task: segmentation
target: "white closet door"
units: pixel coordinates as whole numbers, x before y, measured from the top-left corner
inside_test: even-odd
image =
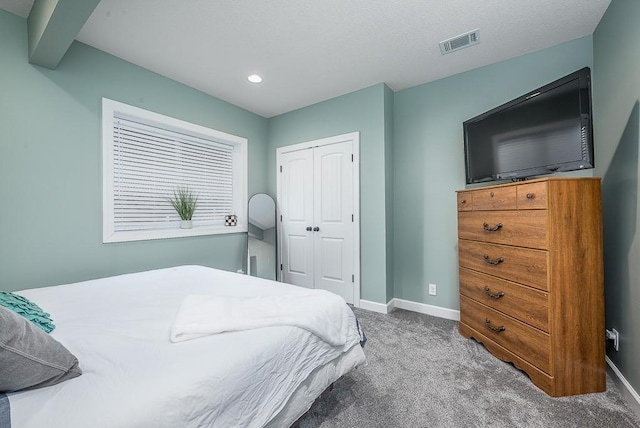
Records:
[[[281,160],[282,171],[280,180],[281,192],[280,210],[282,217],[282,280],[288,283],[314,289],[313,225],[313,149],[308,149],[283,154]]]
[[[352,141],[315,147],[313,154],[314,164],[314,223],[314,282],[315,288],[325,289],[341,296],[349,303],[354,303],[353,282],[352,277],[354,273],[353,242],[353,182]]]

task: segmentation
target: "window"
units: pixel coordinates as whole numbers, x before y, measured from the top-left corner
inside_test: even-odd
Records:
[[[240,232],[247,232],[247,140],[242,138],[103,98],[102,106],[103,132],[103,243]],[[169,201],[175,190],[189,188],[198,197],[192,229],[181,229],[179,216]],[[228,214],[237,216],[237,226],[225,226],[225,218]]]

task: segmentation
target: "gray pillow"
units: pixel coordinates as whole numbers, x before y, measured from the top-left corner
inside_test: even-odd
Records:
[[[0,392],[12,392],[27,389],[32,389],[54,385],[58,383],[78,376],[82,374],[77,358],[67,350],[64,346],[49,335],[26,319],[7,308],[0,306]]]

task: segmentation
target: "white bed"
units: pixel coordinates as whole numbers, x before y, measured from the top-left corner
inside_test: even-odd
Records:
[[[217,334],[177,343],[170,343],[170,330],[183,300],[189,295],[253,296],[298,295],[308,293],[307,289],[199,266],[182,266],[77,283],[18,292],[50,313],[57,328],[50,334],[78,357],[83,375],[50,387],[8,394],[13,428],[48,427],[82,428],[89,427],[287,427],[298,419],[330,384],[349,371],[365,362],[355,318],[350,310],[346,344],[334,347],[307,330],[290,326],[278,326]]]

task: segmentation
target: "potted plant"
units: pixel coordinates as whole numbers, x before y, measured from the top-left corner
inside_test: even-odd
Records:
[[[181,228],[186,229],[192,228],[192,217],[197,205],[198,196],[194,194],[188,187],[178,187],[174,192],[173,198],[168,199],[177,212],[181,219]]]

